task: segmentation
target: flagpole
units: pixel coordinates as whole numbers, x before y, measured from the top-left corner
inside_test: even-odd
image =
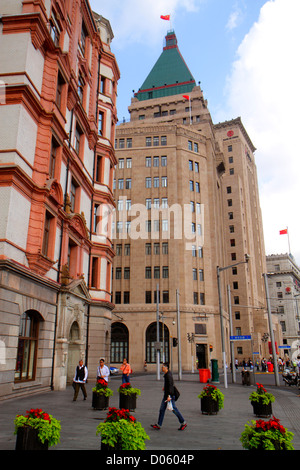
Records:
[[[289,252],[289,256],[291,254],[290,243],[289,235],[288,226],[287,228],[288,242]]]

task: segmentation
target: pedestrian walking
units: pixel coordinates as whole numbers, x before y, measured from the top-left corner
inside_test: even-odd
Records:
[[[104,365],[105,361],[102,357],[99,362],[99,365],[97,369],[97,380],[102,379],[104,379],[107,383],[110,373],[108,368],[105,364]]]
[[[174,384],[173,377],[169,367],[168,363],[163,363],[162,367],[162,371],[164,374],[164,387],[163,389],[164,393],[163,397],[159,411],[159,415],[157,424],[150,425],[154,430],[160,430],[161,426],[162,426],[167,406],[172,406],[172,410],[178,419],[180,424],[179,430],[181,431],[185,429],[187,425],[183,417],[178,409],[175,404],[176,398],[176,391],[178,396],[178,392]]]
[[[130,383],[130,375],[132,371],[129,363],[128,363],[126,358],[124,358],[123,361],[123,363],[120,369],[122,372],[122,383]]]
[[[79,389],[81,389],[84,397],[85,401],[87,397],[87,394],[85,386],[86,380],[87,382],[88,372],[87,367],[83,365],[83,361],[81,360],[80,359],[78,366],[76,367],[75,374],[73,381],[74,394],[73,401],[76,401],[77,397],[78,397]]]

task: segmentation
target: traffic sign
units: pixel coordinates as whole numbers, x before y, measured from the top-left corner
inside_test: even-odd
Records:
[[[251,335],[239,335],[237,336],[230,336],[230,340],[234,341],[237,340],[235,341],[247,340],[251,340]]]

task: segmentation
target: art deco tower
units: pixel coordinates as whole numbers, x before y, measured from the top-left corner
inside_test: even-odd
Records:
[[[117,364],[127,355],[134,370],[141,370],[145,360],[150,370],[155,370],[156,348],[161,347],[160,356],[177,368],[178,352],[177,339],[181,350],[181,362],[183,370],[209,367],[211,357],[221,360],[220,322],[216,266],[225,266],[244,260],[245,252],[251,255],[251,266],[245,264],[230,272],[226,271],[222,277],[222,291],[225,302],[227,282],[231,284],[235,299],[239,304],[261,307],[264,302],[262,273],[264,269],[264,247],[253,151],[255,150],[240,119],[214,126],[202,91],[195,81],[178,48],[175,31],[168,31],[162,53],[129,106],[130,122],[119,125],[116,132],[116,153],[118,161],[115,182],[115,196],[117,208],[114,231],[113,300],[119,321],[112,323],[111,344],[111,362]],[[234,329],[242,334],[254,333],[255,314],[246,310],[234,319]],[[229,320],[226,300],[224,311],[224,325],[228,363],[229,361]],[[244,354],[250,356],[250,347],[237,345],[235,353],[241,361]],[[260,309],[260,321],[265,325],[265,316]],[[161,333],[157,336],[157,319]]]

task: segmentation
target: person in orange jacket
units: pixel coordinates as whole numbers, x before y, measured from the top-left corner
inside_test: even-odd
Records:
[[[128,383],[130,382],[130,378],[131,368],[129,363],[128,363],[126,358],[124,358],[123,361],[123,363],[120,369],[122,372],[122,383]]]

